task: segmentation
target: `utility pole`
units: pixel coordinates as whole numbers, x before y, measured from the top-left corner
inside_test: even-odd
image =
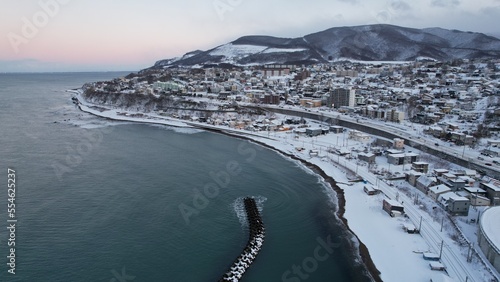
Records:
[[[442,256],[443,247],[444,243],[444,241],[443,239],[441,244],[439,258],[440,260]]]
[[[419,226],[418,232],[419,231],[420,233],[422,224],[423,217],[421,216]]]

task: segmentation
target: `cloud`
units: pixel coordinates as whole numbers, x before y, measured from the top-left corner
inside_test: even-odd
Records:
[[[403,1],[391,1],[391,3],[389,4],[392,9],[398,11],[411,11],[412,9],[412,8],[407,2]]]
[[[461,4],[461,0],[432,0],[431,2],[431,6],[440,7],[455,7],[460,5]]]

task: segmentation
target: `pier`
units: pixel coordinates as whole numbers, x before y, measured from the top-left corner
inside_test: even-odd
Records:
[[[244,204],[249,226],[249,237],[248,242],[241,255],[234,261],[232,265],[219,281],[220,282],[227,282],[225,281],[237,282],[241,279],[243,275],[253,262],[261,249],[264,241],[265,233],[265,229],[259,212],[256,204],[255,199],[247,197],[248,198],[244,198]]]

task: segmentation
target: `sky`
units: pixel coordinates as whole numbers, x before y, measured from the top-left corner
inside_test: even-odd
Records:
[[[458,30],[480,32],[500,37],[500,0],[364,0],[294,0],[186,0],[182,1],[152,0],[0,0],[0,72],[112,71],[134,71],[150,67],[158,60],[176,57],[194,50],[207,50],[232,41],[244,35],[267,35],[281,37],[299,37],[333,27],[373,24],[389,24],[415,28],[439,27]]]

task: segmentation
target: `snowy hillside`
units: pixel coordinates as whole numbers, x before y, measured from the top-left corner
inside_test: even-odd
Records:
[[[216,64],[244,65],[277,63],[288,64],[308,64],[346,59],[366,61],[412,61],[420,57],[426,57],[441,61],[456,59],[495,58],[500,58],[500,39],[480,33],[467,32],[437,28],[415,29],[389,25],[367,25],[351,27],[338,27],[329,29],[299,38],[282,38],[267,36],[245,36],[227,44],[222,45],[207,51],[199,51],[191,52],[180,58],[158,61],[153,68],[160,68],[172,66],[186,66]]]

